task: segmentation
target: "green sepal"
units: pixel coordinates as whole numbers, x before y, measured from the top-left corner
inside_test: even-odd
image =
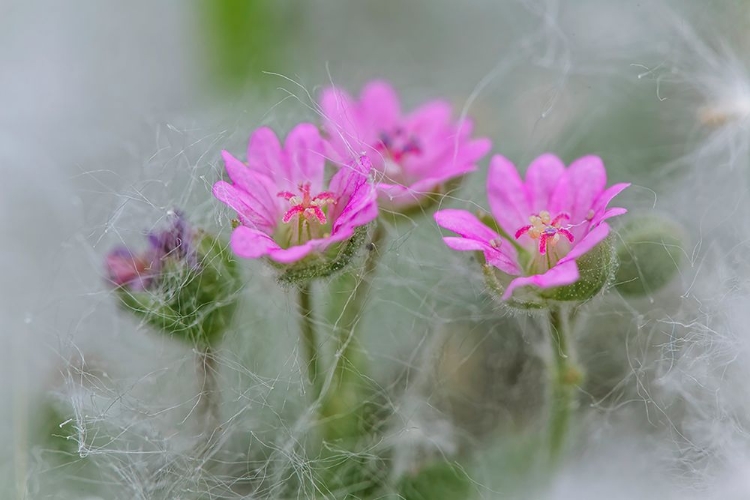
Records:
[[[617,257],[612,244],[611,238],[607,238],[591,250],[576,260],[580,278],[573,284],[547,289],[541,289],[532,285],[526,286],[516,289],[510,299],[502,301],[508,307],[524,310],[534,310],[545,309],[560,303],[582,303],[594,297],[613,279],[617,265]],[[516,277],[505,274],[489,264],[484,264],[483,269],[486,283],[491,292],[500,300],[507,286]]]
[[[198,264],[194,269],[183,261],[170,259],[166,261],[160,275],[157,287],[151,290],[135,291],[122,286],[116,290],[122,306],[159,331],[197,346],[206,347],[216,344],[230,325],[236,307],[238,294],[242,284],[238,265],[228,247],[227,243],[204,232],[200,232],[194,241]]]
[[[352,237],[331,249],[328,253],[323,255],[317,254],[311,255],[292,265],[286,266],[271,261],[272,265],[282,271],[278,278],[278,282],[283,285],[302,285],[314,280],[333,276],[347,268],[364,243],[369,229],[369,225],[358,227]]]

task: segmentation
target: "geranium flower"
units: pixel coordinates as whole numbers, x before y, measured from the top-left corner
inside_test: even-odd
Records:
[[[231,182],[218,181],[213,188],[214,196],[237,212],[240,225],[232,233],[231,248],[237,256],[251,259],[265,257],[282,264],[289,264],[299,261],[312,254],[322,254],[333,245],[352,238],[357,228],[365,225],[377,217],[376,193],[368,178],[371,166],[366,156],[341,168],[333,177],[326,188],[324,180],[325,145],[315,125],[304,123],[295,127],[288,135],[283,148],[272,130],[260,127],[251,136],[247,151],[247,165],[224,150],[222,154]]]
[[[576,261],[599,244],[608,236],[610,229],[605,220],[626,213],[625,208],[607,208],[608,202],[630,185],[622,182],[606,189],[606,172],[601,159],[595,156],[586,156],[575,161],[566,169],[562,161],[552,154],[545,154],[533,161],[529,167],[523,182],[514,165],[502,156],[496,155],[491,160],[487,184],[489,204],[497,225],[495,229],[488,227],[474,215],[464,210],[447,209],[437,212],[434,217],[439,225],[460,235],[460,237],[443,237],[445,243],[452,249],[463,251],[482,251],[488,264],[511,276],[516,276],[505,288],[502,298],[507,301],[518,287],[531,286],[543,289],[558,287],[575,283],[580,277]]]
[[[134,291],[142,291],[151,287],[160,275],[164,266],[168,260],[181,261],[193,268],[198,268],[196,252],[193,243],[195,233],[180,211],[174,211],[172,219],[168,228],[157,232],[150,232],[147,236],[149,246],[141,252],[135,252],[125,246],[118,246],[108,253],[105,259],[105,265],[110,282],[119,287],[125,287]]]
[[[441,190],[446,182],[476,169],[476,163],[489,151],[491,144],[487,138],[471,139],[473,126],[470,120],[452,121],[450,104],[441,100],[430,101],[409,114],[402,115],[398,95],[388,83],[381,81],[372,81],[363,88],[359,101],[355,101],[345,92],[336,88],[328,88],[322,93],[321,102],[325,126],[332,148],[332,155],[342,162],[364,151],[372,160],[373,168],[380,174],[377,180],[381,204],[395,210],[402,210],[419,204],[426,197]]]

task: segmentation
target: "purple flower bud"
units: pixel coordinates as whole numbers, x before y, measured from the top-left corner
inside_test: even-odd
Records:
[[[109,280],[118,287],[126,287],[134,291],[143,291],[156,284],[166,262],[171,260],[181,262],[192,268],[198,268],[197,254],[193,244],[195,233],[186,220],[182,212],[175,210],[172,214],[172,219],[168,228],[160,231],[148,233],[147,237],[149,244],[148,248],[138,254],[123,246],[118,246],[108,253],[105,259],[105,264]]]

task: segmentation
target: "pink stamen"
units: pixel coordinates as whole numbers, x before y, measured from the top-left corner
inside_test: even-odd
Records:
[[[529,232],[529,231],[532,227],[532,225],[526,225],[517,230],[514,236],[516,240],[517,239],[518,239],[523,235]]]
[[[288,223],[293,217],[299,214],[304,214],[306,209],[301,205],[297,205],[290,208],[284,215],[282,219],[283,223]]]
[[[301,196],[288,191],[277,192],[277,196],[289,201],[292,205],[288,211],[283,215],[282,220],[284,223],[288,223],[296,216],[301,215],[308,221],[314,218],[322,225],[326,224],[327,220],[325,213],[321,208],[329,204],[335,204],[336,200],[334,194],[326,191],[312,197],[310,191],[312,185],[308,182],[299,185],[299,189]]]
[[[568,230],[563,228],[561,228],[556,231],[566,237],[572,244],[574,240],[574,237],[572,233]]]
[[[283,198],[288,201],[292,198],[297,196],[292,193],[288,191],[282,191],[278,193],[277,192],[277,196]]]
[[[562,220],[566,220],[566,221],[570,220],[570,216],[566,213],[563,212],[558,215],[552,220],[551,225],[555,227],[559,227],[559,225]]]
[[[570,220],[570,215],[566,213],[561,213],[551,219],[548,211],[544,210],[534,214],[529,217],[531,224],[523,226],[516,231],[515,238],[518,239],[523,235],[527,235],[534,240],[539,240],[538,247],[540,254],[545,254],[549,245],[555,245],[559,240],[560,233],[572,243],[574,241],[574,237],[567,227],[561,227],[563,222]]]
[[[546,253],[547,242],[553,235],[552,236],[546,233],[543,233],[540,237],[538,250],[539,248],[539,253],[543,255]]]

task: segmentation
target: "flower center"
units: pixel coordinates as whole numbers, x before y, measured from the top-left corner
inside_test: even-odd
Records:
[[[418,155],[422,153],[421,145],[415,137],[406,133],[403,128],[397,127],[391,132],[381,131],[378,138],[379,142],[375,147],[380,152],[389,158],[394,162],[399,163],[408,155],[414,154]]]
[[[522,227],[517,230],[514,237],[518,239],[526,233],[534,240],[538,240],[538,250],[540,254],[545,255],[549,246],[554,246],[560,241],[560,235],[564,235],[572,244],[574,237],[567,227],[562,226],[563,222],[569,220],[570,216],[566,213],[560,213],[552,219],[548,211],[544,210],[529,217],[530,224]]]
[[[287,191],[277,192],[277,196],[283,198],[289,202],[291,206],[284,215],[282,219],[283,223],[288,223],[296,217],[305,222],[315,221],[324,226],[327,222],[327,217],[323,209],[328,205],[335,204],[336,200],[334,194],[326,191],[318,194],[313,197],[310,192],[311,185],[308,181],[307,183],[301,183],[298,187],[300,195]]]

